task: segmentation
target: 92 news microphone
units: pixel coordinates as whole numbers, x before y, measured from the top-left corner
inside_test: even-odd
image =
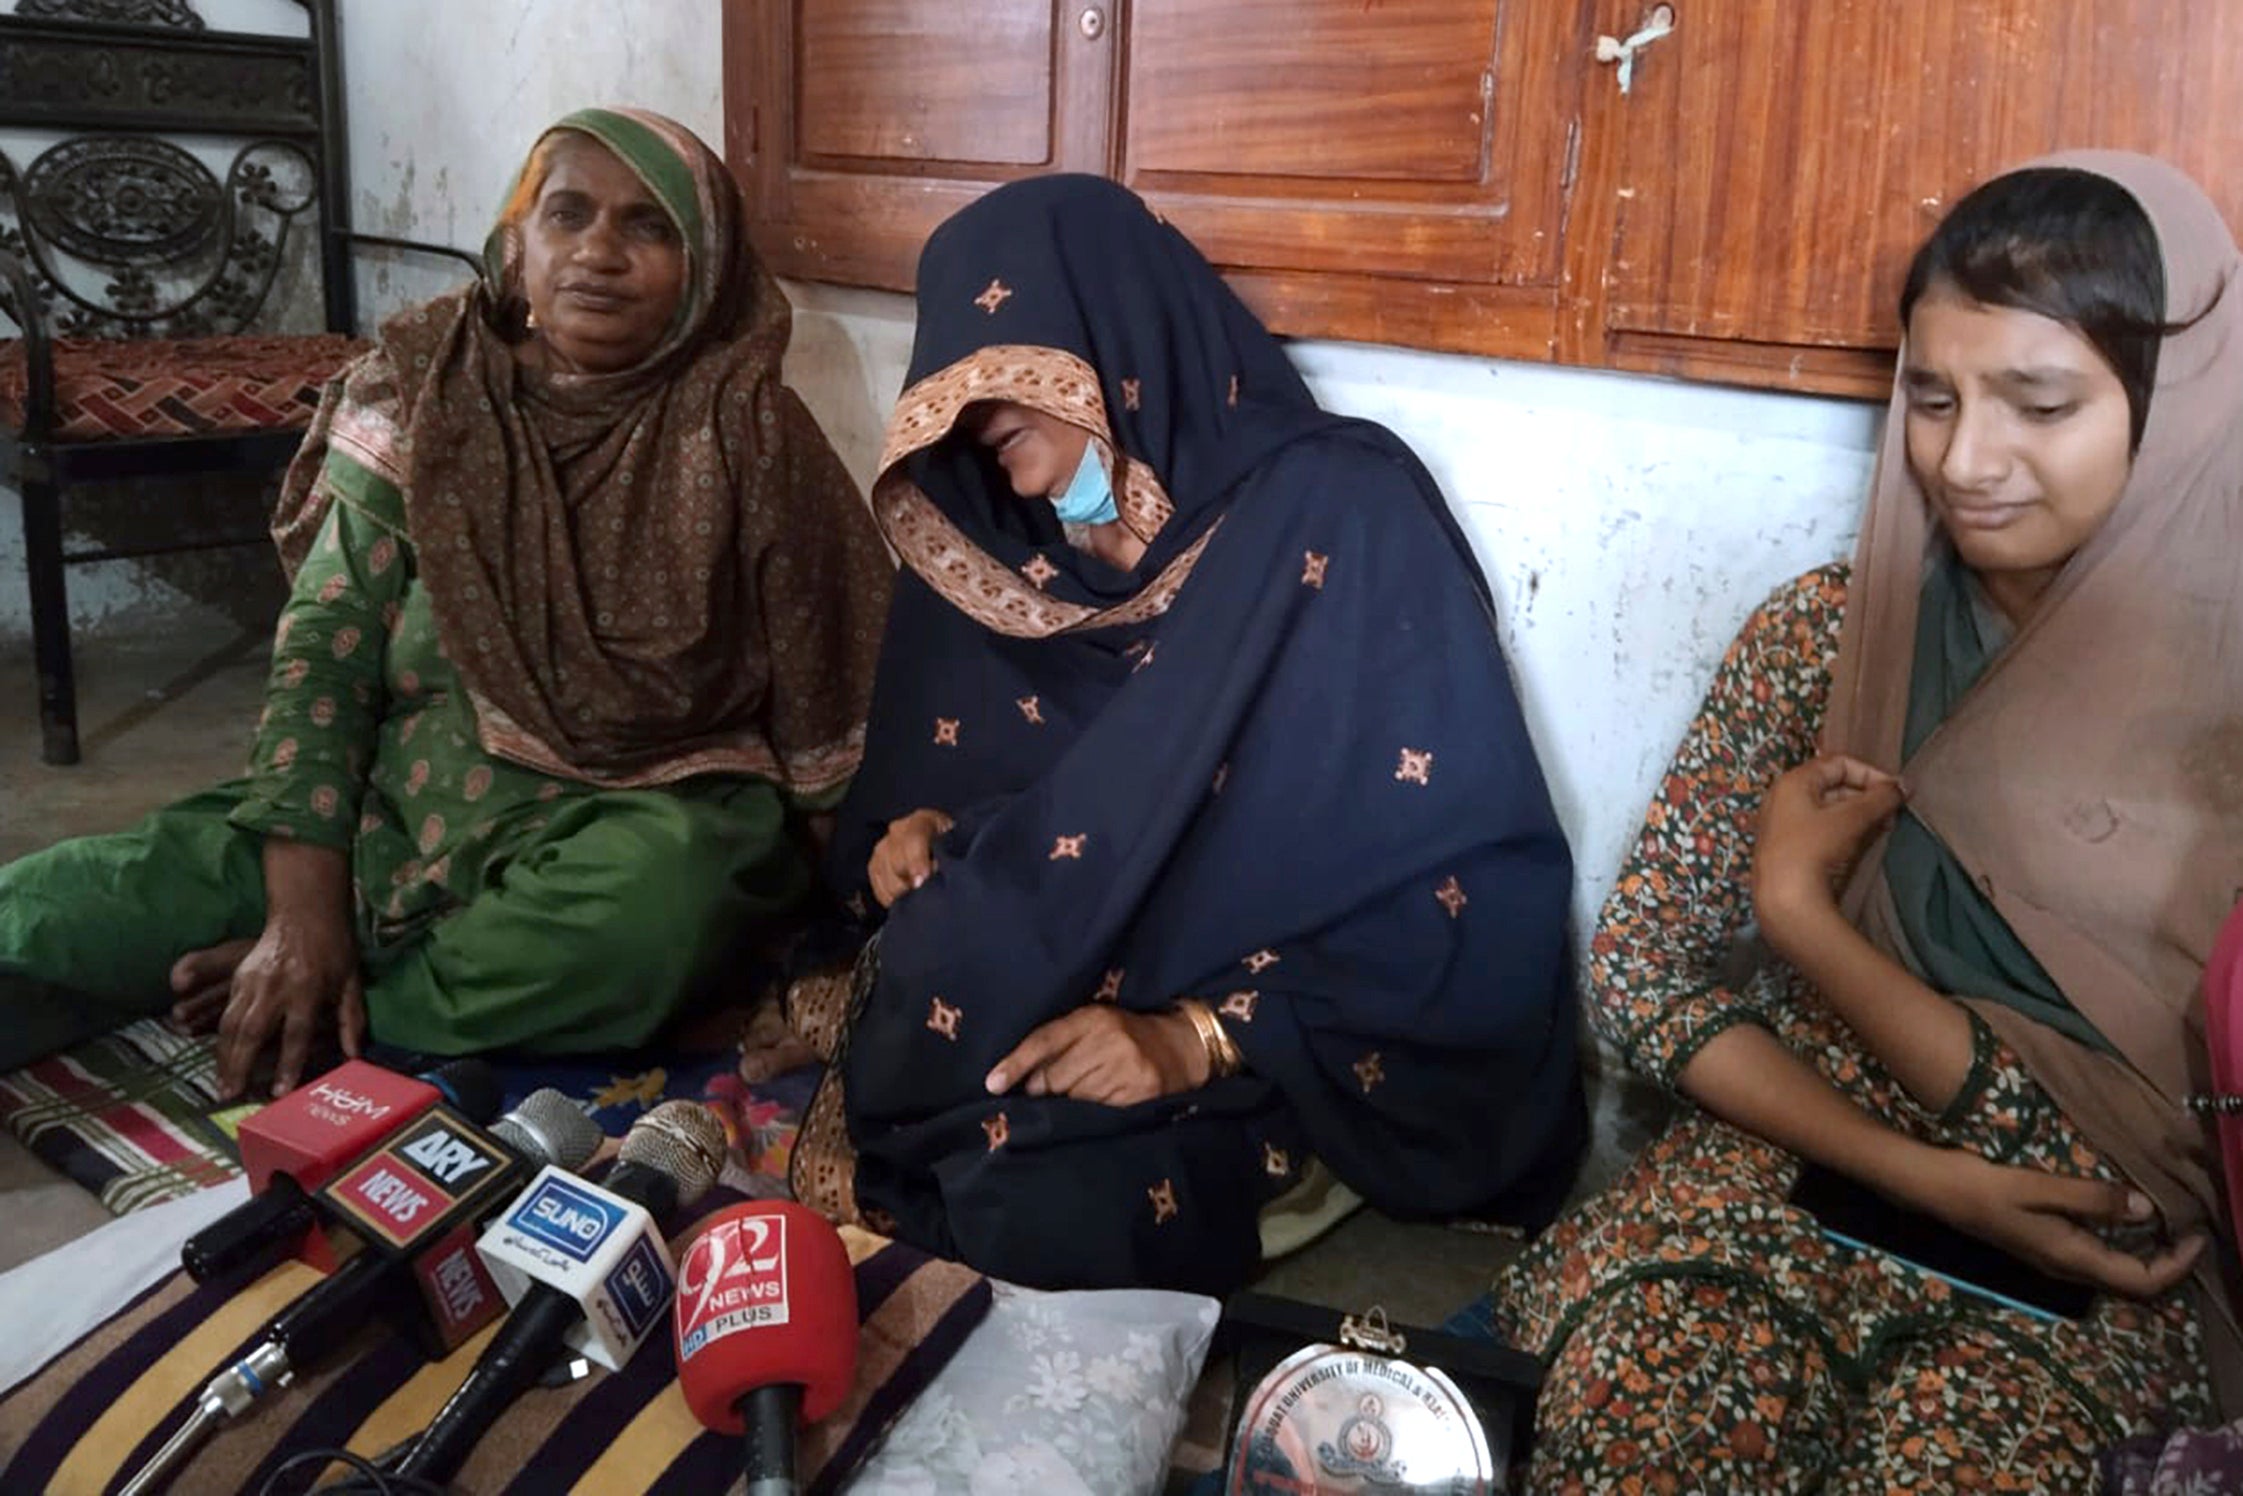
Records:
[[[834,1228],[815,1212],[790,1201],[757,1201],[727,1208],[705,1223],[682,1257],[673,1312],[680,1389],[698,1421],[718,1433],[744,1435],[745,1496],[796,1496],[796,1430],[830,1416],[848,1395],[854,1379],[859,1330],[854,1276],[846,1249]]]
[[[681,1099],[659,1105],[632,1126],[621,1147],[618,1163],[598,1186],[551,1167],[542,1172],[486,1232],[477,1246],[514,1306],[506,1323],[487,1346],[467,1378],[389,1475],[443,1483],[454,1475],[480,1438],[567,1345],[611,1370],[618,1370],[648,1337],[669,1299],[675,1279],[670,1255],[654,1220],[698,1199],[715,1181],[728,1147],[722,1124],[706,1107]]]
[[[431,1109],[335,1178],[318,1197],[329,1212],[368,1241],[365,1248],[274,1316],[256,1345],[206,1384],[189,1419],[125,1487],[125,1496],[146,1492],[222,1418],[242,1414],[264,1392],[287,1382],[295,1371],[329,1354],[362,1326],[391,1311],[411,1314],[430,1357],[439,1357],[498,1316],[503,1302],[473,1250],[473,1232],[533,1166],[560,1163],[579,1168],[598,1148],[600,1131],[564,1094],[549,1089],[534,1093],[486,1133],[441,1105]]]
[[[485,1062],[469,1059],[447,1063],[414,1079],[363,1060],[353,1060],[258,1110],[239,1125],[237,1141],[254,1197],[187,1240],[181,1251],[182,1265],[198,1284],[229,1276],[256,1277],[302,1247],[307,1261],[326,1272],[336,1263],[324,1238],[310,1233],[318,1218],[310,1196],[339,1171],[428,1109],[443,1103],[479,1125],[497,1114],[501,1098],[497,1077]]]

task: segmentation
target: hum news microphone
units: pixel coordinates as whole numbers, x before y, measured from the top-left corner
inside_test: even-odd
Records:
[[[318,1195],[322,1209],[363,1240],[355,1255],[276,1314],[252,1348],[222,1370],[203,1388],[188,1419],[124,1488],[123,1496],[151,1492],[222,1419],[242,1415],[264,1392],[286,1384],[296,1371],[330,1354],[364,1325],[395,1313],[410,1314],[432,1359],[445,1353],[503,1313],[504,1300],[474,1251],[474,1232],[534,1167],[583,1166],[602,1140],[598,1127],[562,1093],[549,1089],[534,1093],[486,1132],[444,1106],[431,1108],[334,1179]]]
[[[697,1200],[714,1182],[726,1156],[726,1136],[717,1116],[698,1103],[678,1099],[659,1106],[635,1123],[622,1143],[618,1163],[598,1186],[552,1167],[542,1172],[486,1232],[477,1246],[514,1307],[461,1386],[389,1474],[399,1480],[449,1481],[488,1430],[567,1347],[611,1370],[620,1370],[660,1320],[675,1284],[672,1260],[655,1220]]]
[[[797,1496],[796,1445],[799,1428],[826,1419],[843,1403],[853,1385],[858,1345],[857,1300],[852,1265],[838,1232],[817,1213],[791,1201],[756,1201],[727,1208],[706,1221],[681,1257],[674,1308],[675,1345],[681,1391],[698,1421],[715,1432],[742,1437],[746,1496]]]
[[[336,1265],[322,1237],[308,1236],[318,1219],[310,1196],[343,1169],[430,1108],[443,1103],[474,1123],[486,1123],[498,1113],[502,1094],[496,1074],[483,1061],[468,1059],[447,1063],[415,1079],[360,1059],[351,1061],[259,1109],[240,1124],[236,1141],[254,1196],[187,1240],[181,1251],[182,1265],[196,1283],[259,1276],[302,1248],[312,1265],[326,1271]]]

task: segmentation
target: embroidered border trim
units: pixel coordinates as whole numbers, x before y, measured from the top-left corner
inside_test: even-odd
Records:
[[[923,379],[904,391],[887,425],[879,467],[882,475],[909,456],[947,437],[964,407],[977,401],[1015,401],[1076,425],[1112,443],[1112,433],[1097,374],[1084,360],[1063,351],[1032,345],[990,345]]]
[[[909,478],[899,471],[886,474],[874,485],[873,514],[889,542],[907,564],[950,603],[982,626],[1011,637],[1040,638],[1146,621],[1166,613],[1221,523],[1217,521],[1131,599],[1105,610],[1049,597],[1018,573],[1002,565],[960,531]]]
[[[755,775],[796,794],[814,794],[838,786],[856,771],[864,753],[865,729],[860,725],[839,741],[780,756],[760,741],[705,748],[663,760],[645,769],[623,772],[589,771],[570,764],[479,693],[469,692],[483,747],[493,755],[554,777],[610,789],[638,789],[665,786],[698,775],[716,773]]]
[[[1114,449],[1111,428],[1097,373],[1073,353],[1032,345],[993,345],[928,376],[904,392],[888,424],[871,503],[876,520],[900,558],[959,610],[989,630],[1014,637],[1037,638],[1146,621],[1166,613],[1219,525],[1218,520],[1131,599],[1105,610],[1053,598],[975,544],[902,471],[903,461],[948,436],[964,408],[977,401],[1010,400],[1082,427]],[[1142,540],[1150,543],[1174,516],[1174,506],[1148,464],[1124,455],[1116,500],[1122,522]]]
[[[1174,507],[1150,467],[1136,458],[1123,457],[1123,479],[1117,495],[1117,508],[1122,522],[1141,540],[1150,544],[1173,516]]]
[[[401,441],[397,425],[388,412],[353,401],[339,403],[329,435],[329,445],[369,472],[402,489],[405,475],[397,454]]]

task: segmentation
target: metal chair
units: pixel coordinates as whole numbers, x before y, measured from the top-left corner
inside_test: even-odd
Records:
[[[189,0],[18,0],[13,15],[0,16],[0,126],[61,135],[21,168],[0,149],[0,307],[21,333],[0,346],[0,479],[21,493],[44,761],[60,766],[80,758],[65,571],[76,564],[265,542],[264,530],[197,536],[139,536],[90,548],[64,549],[65,500],[74,484],[281,469],[294,454],[326,381],[366,345],[357,341],[352,252],[361,243],[474,259],[453,249],[351,232],[335,0],[303,0],[310,34],[300,38],[209,31]],[[324,332],[279,334],[277,291],[309,270],[316,271]]]

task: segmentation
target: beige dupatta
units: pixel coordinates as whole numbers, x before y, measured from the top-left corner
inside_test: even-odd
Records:
[[[2121,501],[2098,533],[2069,561],[2012,642],[1912,758],[1900,763],[1919,595],[1935,522],[1905,460],[1902,400],[1896,386],[1854,568],[1824,745],[1902,772],[1913,810],[1946,845],[2070,1001],[2119,1051],[2102,1056],[1994,1001],[1972,1003],[2095,1146],[2156,1200],[2171,1231],[2223,1228],[2215,1138],[2181,1104],[2207,1082],[2199,983],[2220,924],[2243,895],[2243,297],[2235,239],[2199,187],[2163,162],[2114,152],[2074,152],[2035,164],[2092,170],[2125,186],[2147,213],[2164,254],[2169,322],[2189,325],[2164,340],[2143,440]],[[2224,1409],[2243,1406],[2243,1338],[2209,1253],[2198,1274]],[[1884,950],[1900,950],[1879,846],[1858,871],[1846,908]]]

